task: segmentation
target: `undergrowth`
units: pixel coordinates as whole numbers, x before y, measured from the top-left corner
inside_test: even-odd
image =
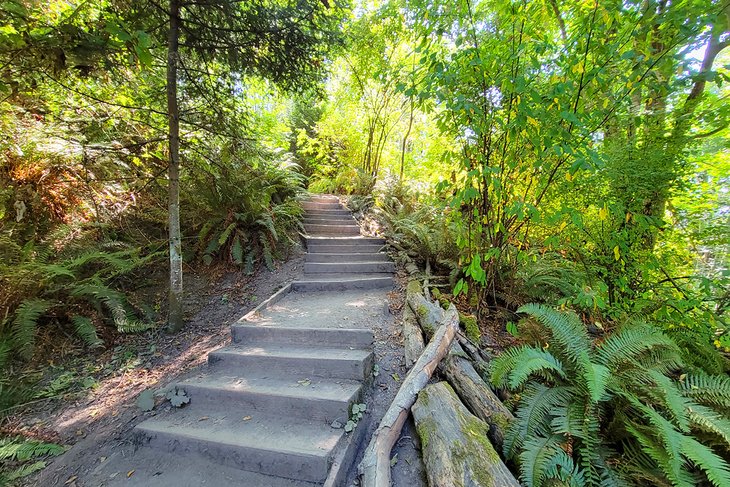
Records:
[[[657,327],[638,319],[628,320],[614,332],[593,341],[577,314],[537,304],[529,304],[518,309],[542,328],[541,338],[530,344],[509,349],[493,361],[491,371],[492,383],[517,393],[516,419],[510,426],[504,442],[504,456],[519,463],[521,482],[527,487],[535,487],[558,484],[576,486],[623,485],[702,485],[708,482],[718,487],[730,485],[730,379],[725,375],[711,375],[703,370],[686,365],[678,345]]]
[[[25,439],[21,437],[15,437],[13,438],[0,438],[0,485],[13,485],[19,480],[46,467],[46,463],[43,459],[63,453],[65,449],[60,445]]]

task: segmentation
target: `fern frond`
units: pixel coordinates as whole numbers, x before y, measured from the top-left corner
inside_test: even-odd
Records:
[[[234,222],[230,223],[218,237],[217,239],[217,243],[219,247],[225,245],[234,229],[235,229],[238,223]]]
[[[551,307],[540,304],[530,303],[520,307],[516,312],[529,314],[549,329],[552,335],[551,340],[559,350],[563,352],[569,361],[584,370],[588,368],[590,362],[588,353],[591,345],[585,327],[576,314],[572,312],[560,312]]]
[[[239,234],[235,236],[233,244],[231,248],[231,255],[233,262],[239,265],[243,265],[243,248]]]
[[[266,267],[271,271],[275,270],[274,269],[274,265],[273,256],[270,244],[266,235],[260,233],[259,240],[262,246],[262,253]]]
[[[710,406],[717,407],[726,412],[730,410],[730,377],[718,375],[694,374],[689,374],[685,378],[679,385],[683,395],[693,399],[698,403]]]
[[[12,349],[11,345],[10,340],[6,339],[0,339],[0,370],[4,369],[9,360]]]
[[[661,462],[660,465],[670,480],[675,483],[682,483],[686,481],[683,471],[682,445],[686,437],[676,430],[673,424],[652,408],[643,404],[636,399],[630,401],[635,409],[645,418],[652,427],[651,433],[658,441],[661,447],[657,448],[656,444],[652,441],[647,441],[638,429],[630,425],[626,428],[645,446],[644,451],[656,460]]]
[[[681,447],[683,454],[697,467],[703,472],[714,486],[719,487],[725,487],[730,485],[730,467],[727,462],[717,455],[709,448],[690,437],[685,437]]]
[[[36,298],[32,298],[24,301],[19,305],[15,312],[15,317],[11,329],[11,336],[14,347],[24,359],[30,359],[33,355],[35,343],[35,337],[38,320],[52,305],[49,301]]]
[[[12,482],[21,479],[30,475],[45,468],[47,463],[43,461],[38,461],[26,465],[22,465],[16,469],[9,472],[4,477],[7,482]],[[3,478],[0,473],[0,482],[2,482]]]
[[[93,348],[103,346],[103,341],[98,337],[95,326],[89,318],[82,316],[75,315],[70,318],[77,334],[87,345]]]
[[[715,435],[719,437],[725,442],[727,446],[730,446],[730,419],[708,407],[693,403],[690,403],[687,408],[687,416],[692,427]]]
[[[596,351],[597,356],[600,362],[614,372],[623,366],[636,364],[642,354],[648,353],[654,350],[663,348],[678,352],[676,345],[672,340],[656,328],[645,323],[635,322],[626,326],[600,344]]]
[[[264,227],[269,231],[271,236],[274,241],[278,241],[279,238],[275,228],[274,223],[270,214],[265,214],[255,222]]]
[[[526,386],[515,414],[516,420],[510,424],[503,446],[505,457],[514,458],[522,447],[524,440],[535,435],[549,436],[552,416],[556,409],[569,403],[572,399],[572,389],[563,386],[553,387],[548,387],[536,382],[531,382]]]
[[[543,436],[537,435],[531,437],[524,442],[522,450],[519,456],[520,472],[520,480],[523,485],[527,487],[541,487],[548,473],[548,468],[553,467],[558,470],[558,460],[563,458],[559,456],[559,452],[565,453],[561,446],[566,439],[558,435]],[[571,459],[570,464],[570,472],[574,469]]]
[[[42,442],[31,440],[26,440],[20,437],[15,438],[6,438],[0,440],[0,460],[26,461],[47,455],[56,456],[65,451],[64,447],[56,444]]]
[[[565,373],[561,362],[547,351],[527,346],[516,348],[511,348],[492,361],[492,381],[498,387],[507,387],[513,391],[524,385],[531,375],[535,374],[546,380],[551,380],[556,377],[565,378]]]

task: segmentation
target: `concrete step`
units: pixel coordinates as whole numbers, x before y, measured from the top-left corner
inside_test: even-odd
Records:
[[[306,243],[308,248],[313,248],[324,245],[358,246],[364,244],[369,245],[373,245],[377,244],[381,246],[385,244],[385,240],[381,238],[377,238],[361,236],[351,237],[319,237],[315,236],[306,238]]]
[[[352,217],[351,212],[346,209],[342,208],[340,209],[324,209],[306,210],[304,214],[306,218],[307,217],[317,218],[322,217],[342,217],[346,216],[348,217]]]
[[[381,252],[357,253],[307,253],[305,256],[305,262],[330,263],[369,262],[390,262],[391,260],[388,254]]]
[[[306,201],[302,203],[302,207],[306,210],[339,210],[345,208],[338,202],[316,202]]]
[[[339,198],[338,197],[334,195],[325,194],[322,194],[318,195],[311,195],[309,199],[309,201],[311,201],[321,203],[335,202],[339,202]]]
[[[298,377],[295,373],[289,372],[287,377],[277,377],[267,373],[263,374],[208,373],[179,382],[176,386],[185,390],[190,399],[190,407],[203,412],[214,409],[223,403],[227,409],[251,415],[257,412],[331,422],[337,420],[344,423],[348,418],[349,406],[360,398],[362,386],[360,382],[351,380]]]
[[[319,245],[307,248],[309,254],[313,255],[316,254],[344,254],[351,253],[355,254],[372,253],[379,253],[383,248],[383,244],[360,244],[358,245]]]
[[[312,273],[356,273],[360,274],[373,273],[393,273],[395,270],[395,264],[392,262],[360,262],[338,263],[325,263],[305,262],[304,267],[304,275]]]
[[[328,347],[352,347],[358,349],[364,349],[371,346],[374,339],[372,330],[366,329],[320,328],[306,327],[280,326],[275,325],[257,324],[243,322],[232,325],[232,335],[234,343],[250,344],[271,343],[307,345],[318,345]]]
[[[309,235],[320,235],[343,236],[355,236],[360,235],[360,228],[357,224],[353,223],[352,224],[326,225],[304,224],[305,230]]]
[[[275,375],[283,371],[294,371],[303,378],[319,377],[363,380],[371,373],[373,356],[370,350],[321,347],[309,347],[293,345],[265,344],[249,345],[234,344],[212,352],[208,356],[208,363],[217,367],[248,373],[259,373],[268,372]]]
[[[343,429],[334,429],[322,421],[310,421],[278,415],[251,414],[226,408],[206,412],[205,416],[194,410],[181,410],[147,420],[136,427],[139,440],[154,448],[183,455],[192,453],[217,463],[242,469],[276,476],[313,482],[321,482],[325,480],[332,462],[335,449],[344,439]]]
[[[333,217],[314,218],[306,217],[302,220],[306,224],[323,224],[328,225],[353,224],[357,224],[353,217],[347,216],[333,218]]]
[[[322,273],[318,274],[309,274],[300,280],[292,282],[292,289],[295,291],[310,292],[317,291],[340,291],[360,289],[371,289],[388,288],[392,287],[394,282],[392,274],[345,274]]]

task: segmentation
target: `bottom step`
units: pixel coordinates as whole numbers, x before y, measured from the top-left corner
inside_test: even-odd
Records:
[[[334,429],[322,421],[308,421],[297,418],[261,415],[238,410],[229,410],[216,414],[193,414],[189,411],[174,411],[164,417],[158,417],[147,420],[136,427],[139,440],[154,448],[178,454],[195,454],[217,463],[249,471],[270,475],[313,482],[323,482],[326,478],[333,460],[335,449],[344,437],[343,429]]]

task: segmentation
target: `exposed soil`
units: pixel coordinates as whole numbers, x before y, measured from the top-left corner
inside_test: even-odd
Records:
[[[112,459],[121,468],[111,474],[111,484],[125,477],[130,485],[142,485],[135,478],[133,427],[152,413],[143,413],[136,405],[136,395],[148,388],[160,388],[183,376],[195,373],[195,369],[205,363],[208,352],[229,342],[231,324],[286,283],[299,277],[303,270],[303,254],[300,249],[272,272],[264,270],[251,278],[235,271],[207,277],[186,275],[186,329],[172,336],[159,331],[127,336],[117,341],[114,348],[94,357],[85,358],[88,363],[109,365],[113,370],[104,369],[97,377],[97,385],[85,391],[38,403],[17,412],[6,420],[3,429],[71,446],[65,454],[49,460],[46,469],[26,479],[23,486],[100,486],[99,473],[110,471],[104,464]],[[406,374],[400,324],[406,278],[400,274],[395,288],[384,305],[384,319],[374,319],[376,341],[374,347],[379,373],[374,379],[368,396],[367,433],[355,465],[372,433],[390,404]],[[426,486],[425,473],[420,454],[420,442],[410,419],[393,451],[392,478],[395,486]],[[182,485],[213,485],[224,480],[231,473],[222,467],[212,478],[200,473],[196,476],[182,476]],[[350,472],[347,485],[359,485],[354,467]],[[170,404],[158,404],[157,408],[168,408]],[[178,459],[182,472],[185,464]]]

